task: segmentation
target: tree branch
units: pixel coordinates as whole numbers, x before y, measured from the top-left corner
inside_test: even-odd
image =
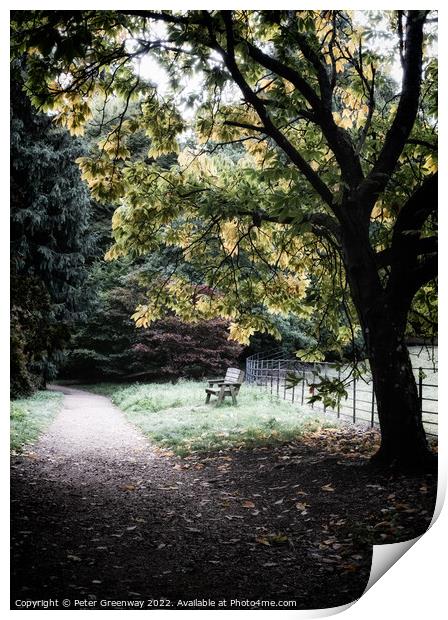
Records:
[[[294,33],[304,54],[312,64],[317,74],[321,92],[320,98],[307,81],[293,68],[265,53],[247,40],[243,40],[247,47],[248,52],[251,58],[267,69],[286,79],[298,89],[312,108],[314,114],[311,120],[319,125],[330,147],[334,152],[342,173],[345,182],[350,186],[356,186],[363,178],[362,168],[354,148],[346,131],[336,125],[332,113],[332,90],[325,64],[311,48],[302,35]]]
[[[396,220],[393,234],[393,238],[398,242],[399,238],[406,231],[419,231],[430,214],[437,210],[438,198],[438,172],[433,175],[427,177],[423,183],[412,195],[401,209]]]
[[[314,69],[316,73],[320,90],[320,110],[315,112],[318,117],[320,126],[327,141],[334,153],[341,170],[343,179],[348,187],[355,188],[360,184],[364,177],[360,161],[348,132],[335,123],[332,112],[333,102],[333,84],[328,74],[326,63],[321,53],[309,44],[307,37],[298,31],[297,26],[292,22],[287,32],[293,34],[304,56]]]
[[[423,286],[437,277],[438,271],[438,257],[433,255],[428,258],[420,263],[418,265],[412,272],[413,296]]]
[[[425,22],[427,11],[409,11],[406,26],[406,47],[404,55],[404,69],[401,96],[395,117],[386,137],[384,144],[376,163],[368,176],[361,185],[359,192],[359,199],[368,215],[370,213],[378,196],[385,188],[395,168],[400,156],[412,130],[417,115],[420,95],[422,75],[422,60],[423,26]]]
[[[223,11],[222,13],[226,29],[227,51],[217,42],[216,38],[213,39],[214,47],[221,55],[227,68],[242,92],[247,102],[250,103],[257,113],[265,129],[265,133],[274,139],[277,145],[284,151],[326,203],[335,211],[332,192],[321,179],[282,132],[275,126],[266,110],[264,105],[252,90],[242,74],[236,62],[234,50],[235,43],[231,13],[227,11]],[[212,24],[210,24],[209,31],[211,37],[213,37]]]
[[[281,77],[287,80],[299,90],[313,109],[316,110],[320,109],[321,103],[319,96],[310,85],[298,72],[287,65],[272,57],[262,51],[247,40],[242,40],[246,44],[248,52],[251,58],[264,67]]]
[[[437,144],[432,143],[428,141],[420,139],[416,139],[412,138],[414,139],[409,139],[407,140],[407,144],[411,144],[425,147],[429,149],[430,150],[436,151],[439,149],[438,148]]]
[[[405,301],[412,298],[420,287],[427,281],[435,277],[437,264],[437,241],[436,237],[421,238],[421,230],[429,215],[437,210],[437,186],[438,174],[428,177],[425,181],[413,194],[402,208],[395,223],[390,250],[390,260],[391,270],[387,286],[388,293],[392,298]],[[427,256],[426,260],[421,260],[422,253]]]
[[[190,15],[188,16],[175,15],[171,13],[167,13],[164,11],[136,10],[119,10],[118,13],[120,14],[138,17],[145,19],[151,19],[168,23],[175,24],[179,24],[188,25],[192,23],[202,23],[202,19],[197,19],[193,20]]]
[[[437,253],[438,247],[438,239],[435,235],[430,237],[424,237],[417,240],[414,246],[415,257],[428,254]],[[376,258],[378,267],[381,268],[391,265],[394,258],[392,248],[388,248],[376,254]]]
[[[273,223],[289,225],[296,224],[301,224],[309,222],[313,227],[313,232],[320,234],[322,231],[326,231],[333,236],[335,240],[340,241],[340,226],[336,219],[329,214],[316,212],[308,214],[304,214],[299,221],[298,218],[289,216],[287,217],[282,217],[274,216],[263,211],[239,211],[239,215],[248,215],[252,217],[255,222],[259,222],[264,221]]]
[[[259,126],[237,121],[225,120],[223,124],[225,125],[237,127],[263,133],[265,133],[266,130],[265,130],[264,126]]]

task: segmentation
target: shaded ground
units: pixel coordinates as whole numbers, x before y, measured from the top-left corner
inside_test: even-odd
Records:
[[[435,500],[435,480],[431,475],[408,478],[374,473],[365,464],[377,434],[355,430],[330,429],[280,447],[230,451],[179,458],[153,449],[106,398],[65,387],[65,407],[48,432],[28,454],[14,458],[12,470],[12,607],[16,599],[89,599],[100,608],[100,600],[125,600],[160,601],[152,605],[176,607],[179,600],[215,599],[296,601],[296,608],[332,607],[352,601],[361,595],[369,578],[372,543],[396,542],[420,535],[430,522]]]

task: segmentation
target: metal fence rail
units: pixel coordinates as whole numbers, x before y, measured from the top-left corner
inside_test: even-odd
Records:
[[[338,418],[372,427],[379,426],[376,402],[371,374],[367,372],[360,378],[353,375],[351,365],[342,366],[330,363],[303,363],[290,357],[282,350],[274,350],[253,355],[246,359],[246,382],[261,387],[279,398],[329,414]],[[438,375],[436,366],[415,366],[414,369],[425,431],[428,435],[437,436],[438,426],[437,418],[438,390]],[[347,397],[342,399],[335,408],[325,407],[320,400],[311,404],[307,401],[315,392],[314,384],[319,384],[319,376],[344,380]],[[288,387],[287,377],[292,372],[300,381],[295,387]]]

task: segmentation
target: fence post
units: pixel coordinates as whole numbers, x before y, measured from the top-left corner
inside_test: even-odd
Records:
[[[312,394],[314,397],[314,391],[315,389],[314,384],[315,386],[315,381],[316,373],[315,368],[313,365],[312,377],[313,375],[312,386],[313,384],[312,390],[313,390]],[[312,409],[314,409],[314,400],[311,404]]]
[[[423,389],[423,368],[419,366],[419,374],[418,389],[418,393],[420,408],[420,412],[422,412]]]
[[[305,369],[304,367],[302,372],[303,374],[302,386],[301,393],[301,405],[305,404],[304,403],[304,392],[305,388],[306,374]]]
[[[279,392],[280,376],[280,369],[281,363],[279,360],[278,364],[277,375],[277,386],[276,393],[277,391],[277,396],[279,396]]]
[[[375,394],[373,380],[373,376],[372,379],[372,393],[371,412],[371,426],[373,429],[374,425],[374,421],[375,407]]]
[[[326,365],[325,367],[324,376],[324,378],[327,378],[328,374],[328,370]],[[324,408],[323,410],[325,415],[326,411],[326,405],[324,402]]]
[[[338,398],[337,405],[337,418],[340,418],[340,402],[341,398]],[[341,371],[339,367],[338,372],[338,378],[339,384],[341,381]]]
[[[353,422],[356,423],[356,376],[354,376],[353,381]]]

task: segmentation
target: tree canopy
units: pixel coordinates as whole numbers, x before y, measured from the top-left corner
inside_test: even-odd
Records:
[[[195,294],[195,285],[173,276],[134,316],[142,326],[159,316],[165,302],[184,318],[219,316],[232,319],[231,335],[244,342],[257,330],[274,330],[267,314],[253,313],[254,306],[306,315],[315,313],[316,297],[311,291],[310,274],[327,285],[328,293],[319,299],[329,321],[331,301],[343,299],[352,321],[344,274],[337,268],[341,202],[355,187],[371,225],[370,238],[382,262],[391,241],[396,212],[417,187],[436,170],[436,62],[429,54],[424,60],[412,57],[414,40],[423,38],[424,11],[406,19],[404,12],[381,14],[381,25],[396,42],[386,53],[377,51],[371,41],[378,33],[378,16],[343,12],[281,11],[191,12],[184,14],[144,11],[119,12],[35,12],[21,18],[16,39],[29,55],[30,76],[27,87],[36,106],[57,112],[56,120],[76,135],[83,132],[96,104],[113,99],[123,102],[114,119],[109,119],[95,153],[79,161],[94,198],[120,203],[113,222],[115,242],[107,257],[142,254],[166,244],[176,246],[186,259],[210,266],[206,283],[220,291],[215,296]],[[130,136],[143,128],[151,140],[149,157],[183,150],[175,166],[169,172],[129,150]],[[144,77],[141,64],[150,52],[165,70],[168,83],[163,97],[156,85]],[[402,97],[389,69],[400,56],[405,73]],[[349,337],[348,327],[333,319],[332,332],[341,339]],[[415,83],[417,72],[424,71],[425,91],[421,101]],[[220,144],[238,144],[238,159],[227,157]],[[186,110],[193,107],[195,140],[192,149],[185,145],[193,130]],[[430,28],[424,37],[427,49],[433,35]],[[434,241],[425,239],[420,245],[428,248]],[[188,93],[191,79],[198,85]],[[163,283],[154,279],[153,289]]]

